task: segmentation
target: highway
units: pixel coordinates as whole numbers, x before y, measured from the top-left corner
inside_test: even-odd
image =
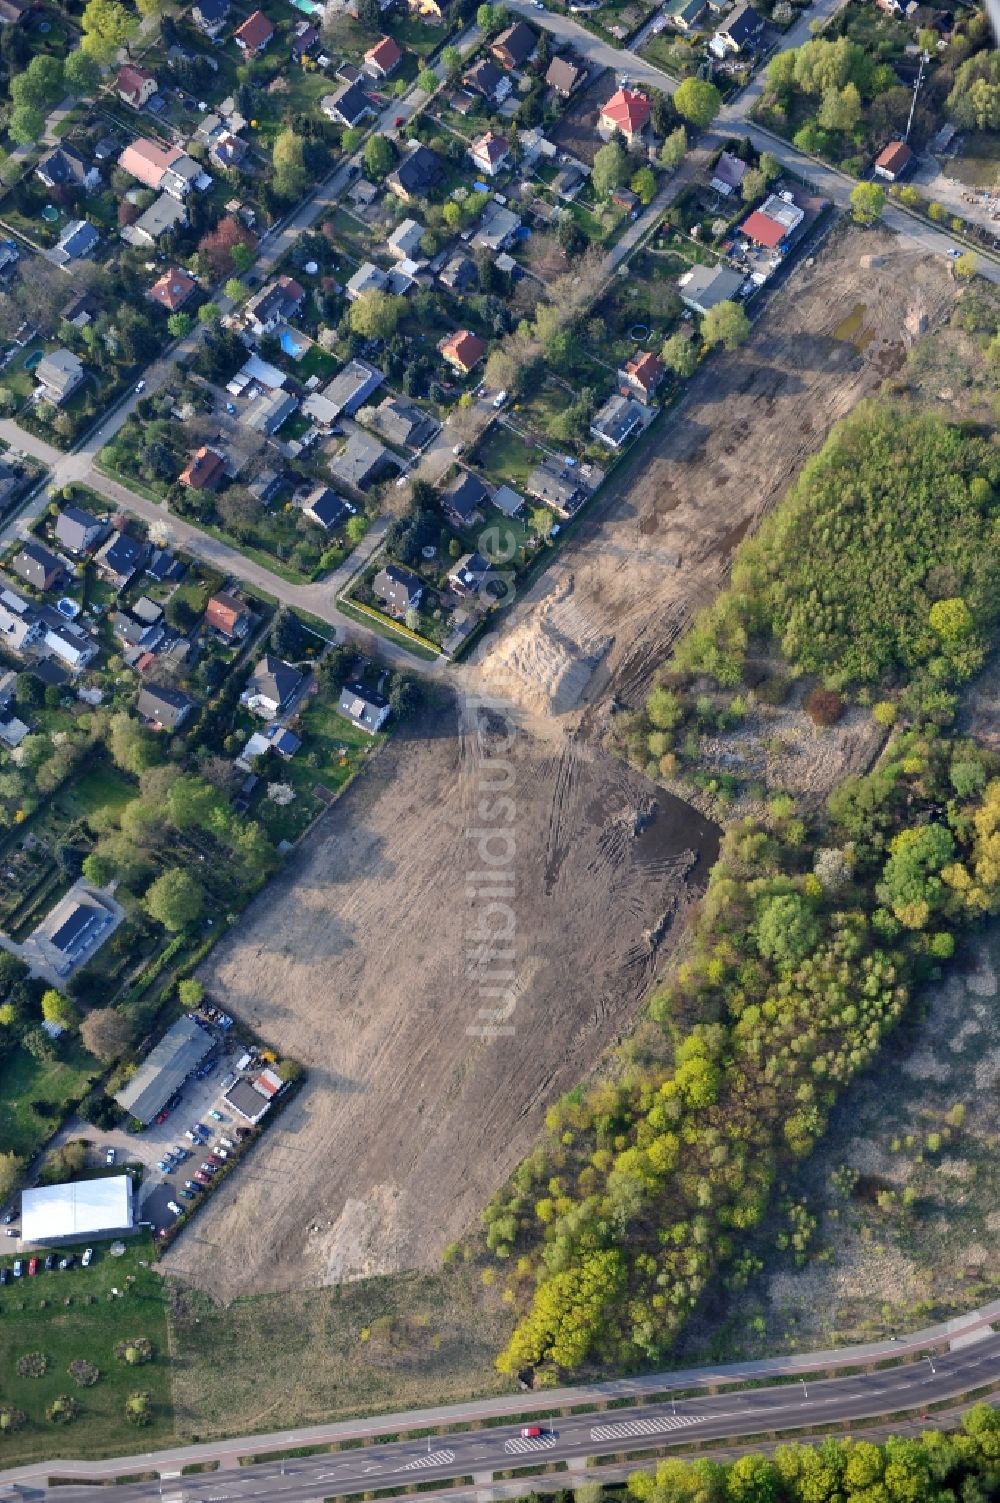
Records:
[[[943,1354],[921,1358],[892,1368],[818,1380],[789,1377],[784,1383],[719,1394],[705,1394],[635,1407],[575,1414],[557,1419],[536,1438],[524,1438],[517,1423],[447,1435],[362,1446],[351,1450],[239,1467],[184,1477],[161,1471],[159,1480],[116,1487],[65,1485],[44,1487],[49,1477],[78,1475],[70,1465],[45,1467],[45,1476],[22,1469],[20,1479],[67,1503],[137,1503],[164,1498],[180,1503],[230,1503],[259,1498],[308,1503],[343,1494],[472,1476],[486,1488],[493,1472],[563,1460],[573,1469],[585,1466],[587,1459],[676,1444],[722,1442],[776,1431],[827,1430],[835,1423],[871,1420],[908,1410],[923,1414],[931,1404],[957,1400],[974,1389],[1000,1381],[1000,1337],[987,1329],[980,1337]],[[100,1464],[106,1476],[120,1474],[121,1462]]]

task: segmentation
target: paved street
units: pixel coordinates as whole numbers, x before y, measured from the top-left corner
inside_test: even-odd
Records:
[[[160,1480],[117,1487],[58,1486],[58,1497],[78,1502],[139,1503],[162,1496],[167,1478],[174,1503],[259,1497],[308,1503],[335,1495],[473,1475],[487,1484],[492,1472],[537,1461],[580,1465],[588,1457],[696,1440],[702,1442],[877,1418],[952,1400],[1000,1378],[1000,1340],[984,1318],[995,1307],[937,1328],[937,1343],[950,1342],[950,1350],[922,1356],[930,1344],[915,1337],[904,1342],[726,1368],[704,1369],[500,1400],[288,1432],[280,1437],[251,1437],[240,1446],[227,1441],[96,1463],[66,1462],[11,1470],[0,1481],[30,1484],[55,1497],[50,1478],[111,1477],[132,1472],[157,1470]],[[521,1435],[521,1422],[301,1458],[239,1467],[238,1457],[262,1453],[277,1439],[286,1449],[333,1440],[485,1418],[489,1413],[526,1413],[563,1408],[568,1400],[607,1399],[624,1392],[703,1389],[756,1376],[764,1368],[785,1382],[715,1394],[708,1391],[682,1399],[668,1399],[633,1407],[560,1416],[536,1438]],[[807,1363],[833,1354],[842,1365],[864,1361],[866,1370],[831,1378],[811,1379]],[[224,1468],[212,1476],[179,1476],[182,1466],[218,1459]],[[874,1369],[876,1352],[910,1358],[891,1368]]]

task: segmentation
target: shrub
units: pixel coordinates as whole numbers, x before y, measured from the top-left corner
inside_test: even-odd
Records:
[[[93,1386],[100,1379],[100,1370],[92,1363],[80,1357],[69,1364],[68,1373],[80,1386]]]
[[[26,1414],[10,1405],[1,1405],[0,1410],[0,1434],[9,1434],[21,1429],[26,1422]]]
[[[79,1412],[79,1406],[77,1400],[70,1395],[63,1394],[57,1396],[46,1408],[46,1417],[50,1422],[66,1424],[74,1421]]]
[[[827,689],[821,685],[816,685],[809,693],[804,703],[805,712],[816,726],[828,727],[837,723],[843,714],[844,704],[842,697],[837,691]]]
[[[42,1378],[49,1369],[49,1357],[43,1352],[37,1351],[24,1354],[16,1360],[16,1371],[18,1376],[26,1378]]]
[[[125,1341],[119,1342],[115,1348],[115,1356],[129,1365],[141,1365],[151,1361],[153,1354],[151,1342],[144,1335]]]
[[[152,1406],[151,1395],[147,1392],[134,1392],[127,1397],[124,1406],[124,1413],[127,1420],[138,1426],[146,1426],[152,1422]]]

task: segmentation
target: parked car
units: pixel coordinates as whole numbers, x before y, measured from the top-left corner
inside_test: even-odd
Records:
[[[199,1143],[199,1139],[193,1131],[187,1130],[184,1135],[191,1143],[195,1144]]]
[[[185,1188],[178,1191],[179,1196],[186,1201],[191,1201],[195,1199],[195,1193]]]
[[[17,1259],[14,1263],[13,1268],[13,1274],[14,1278],[21,1278],[23,1271],[23,1263],[21,1259]]]
[[[495,410],[502,408],[508,397],[508,393],[506,389],[502,389],[497,394],[493,400],[492,405]]]
[[[5,1267],[0,1268],[0,1286],[6,1285],[9,1279],[9,1270]]]
[[[213,1157],[217,1158],[224,1161],[228,1158],[228,1150],[218,1145],[213,1149]]]
[[[15,1218],[15,1211],[9,1210],[3,1215],[3,1224],[10,1224]]]
[[[207,1185],[210,1181],[208,1175],[201,1170],[196,1170],[194,1176],[196,1182],[202,1186]]]
[[[171,1200],[167,1202],[168,1208],[175,1216],[179,1216],[181,1213],[181,1207],[176,1201]]]
[[[39,1261],[37,1257],[33,1257],[29,1260],[27,1273],[29,1277],[33,1277],[38,1273]]]
[[[70,1270],[76,1266],[76,1255],[71,1253],[60,1260],[59,1267],[62,1270]]]
[[[542,1434],[542,1429],[538,1424],[521,1426],[520,1435],[523,1438],[539,1438]]]
[[[54,1253],[49,1253],[44,1260],[44,1267],[46,1271],[50,1271],[55,1267],[56,1261],[56,1257]]]
[[[116,1149],[113,1147],[107,1147],[105,1163],[109,1166],[115,1165],[116,1160]]]
[[[164,1159],[157,1162],[157,1167],[160,1172],[165,1175],[171,1173],[174,1167],[172,1163]]]
[[[13,1238],[18,1236],[17,1229],[9,1226],[6,1230],[6,1236]]]
[[[218,1166],[207,1160],[200,1165],[201,1172],[209,1176],[214,1175],[217,1171]]]
[[[225,1119],[222,1113],[216,1109],[213,1109],[209,1114],[211,1118],[217,1122],[223,1122]]]
[[[135,389],[137,394],[140,394],[144,392],[146,388],[146,381],[143,379],[138,382]]]
[[[235,1145],[230,1139],[224,1136],[220,1136],[219,1143],[226,1148],[232,1150]]]
[[[93,1247],[87,1247],[82,1256],[81,1263],[83,1267],[89,1267],[93,1259]]]

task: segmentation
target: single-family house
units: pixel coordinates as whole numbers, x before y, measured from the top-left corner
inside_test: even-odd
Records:
[[[411,218],[405,218],[387,238],[387,248],[396,260],[410,260],[415,259],[420,249],[420,244],[425,232],[424,226]]]
[[[473,142],[469,149],[469,155],[478,171],[489,179],[498,175],[510,165],[510,152],[506,139],[492,130],[488,131]]]
[[[356,359],[349,362],[330,382],[323,391],[323,397],[331,404],[335,417],[343,414],[351,417],[367,402],[369,398],[385,381],[381,371],[364,361]]]
[[[477,552],[470,552],[459,558],[448,575],[449,583],[458,595],[471,596],[478,594],[493,572],[489,561]]]
[[[233,36],[235,42],[246,57],[251,58],[258,56],[267,48],[275,34],[275,27],[262,11],[256,10],[234,31]]]
[[[477,248],[499,253],[506,249],[513,241],[521,227],[521,218],[510,209],[497,203],[491,199],[486,205],[472,240],[473,245]]]
[[[164,192],[148,207],[132,225],[125,226],[121,232],[122,238],[137,246],[155,247],[162,236],[188,224],[188,216],[184,203],[170,193]]]
[[[287,275],[281,275],[262,289],[247,302],[244,311],[244,321],[248,329],[258,337],[275,332],[281,323],[290,320],[300,311],[306,296],[305,289],[293,278]]]
[[[497,104],[503,103],[510,95],[513,87],[510,78],[489,59],[484,58],[479,61],[462,76],[462,83],[466,89],[492,103]]]
[[[219,171],[237,167],[246,155],[249,148],[246,142],[229,130],[224,130],[214,137],[209,147],[209,160]]]
[[[486,350],[485,342],[477,335],[467,330],[460,330],[440,341],[437,348],[445,362],[462,375],[468,375],[483,358]]]
[[[50,657],[55,657],[72,670],[79,670],[87,667],[99,654],[100,646],[99,640],[78,623],[64,618],[54,606],[43,605],[40,609],[44,630],[43,644]],[[43,665],[38,665],[35,670],[38,674]]]
[[[155,191],[166,193],[179,200],[184,198],[202,174],[199,164],[176,146],[165,147],[144,138],[138,138],[127,146],[119,158],[119,166],[128,174]]]
[[[383,567],[376,575],[372,583],[373,594],[385,612],[398,619],[404,619],[408,610],[417,608],[423,598],[424,588],[418,576],[401,565],[390,563]]]
[[[523,20],[518,20],[499,34],[490,47],[491,56],[508,71],[521,68],[527,63],[533,54],[537,45],[538,38],[533,28]]]
[[[432,22],[439,22],[444,18],[443,0],[407,0],[407,8],[410,14],[419,18]]]
[[[601,108],[598,123],[598,131],[608,137],[619,131],[629,145],[636,143],[641,138],[650,118],[651,108],[648,98],[639,91],[629,88],[619,88]]]
[[[59,348],[44,356],[35,369],[34,373],[37,384],[35,391],[36,400],[48,401],[57,407],[63,405],[81,385],[85,378],[85,370],[82,362],[76,354],[65,348]]]
[[[176,583],[183,579],[186,572],[186,565],[167,549],[153,546],[145,565],[145,574],[158,583]]]
[[[307,20],[303,19],[295,25],[290,43],[290,53],[292,60],[300,63],[320,46],[321,38],[319,30]]]
[[[377,43],[366,51],[364,58],[365,68],[374,78],[381,79],[389,77],[396,69],[402,60],[403,52],[391,36],[383,36]]]
[[[473,259],[457,250],[449,258],[438,274],[438,280],[450,290],[460,295],[475,291],[479,285],[478,270]]]
[[[157,92],[158,87],[155,75],[146,69],[133,64],[128,64],[119,70],[114,87],[120,99],[135,110],[142,109]]]
[[[729,197],[735,192],[739,190],[748,169],[747,164],[731,153],[724,150],[720,154],[711,175],[710,184],[711,189],[724,197]]]
[[[197,284],[188,273],[180,269],[172,268],[163,274],[152,286],[148,295],[169,313],[174,313],[181,309],[196,290]]]
[[[504,484],[495,491],[491,499],[493,506],[505,516],[511,519],[518,517],[522,513],[524,506],[524,498],[509,486]]]
[[[349,300],[353,301],[371,291],[385,292],[388,286],[388,275],[371,261],[365,261],[348,281],[345,287],[345,293]]]
[[[91,254],[100,242],[99,232],[93,224],[86,220],[74,220],[67,223],[56,245],[49,253],[49,259],[66,269],[74,262],[85,258]]]
[[[712,52],[721,57],[729,53],[737,54],[754,51],[759,47],[765,31],[765,22],[750,3],[738,5],[728,18],[714,33],[709,45]]]
[[[392,461],[392,456],[384,446],[361,433],[356,432],[351,434],[344,448],[328,463],[331,477],[360,492],[376,480]]]
[[[305,498],[302,509],[304,514],[326,532],[343,525],[354,512],[354,508],[343,498],[327,486],[319,485]]]
[[[666,369],[662,361],[652,353],[644,352],[627,361],[618,372],[618,380],[621,385],[637,393],[641,399],[648,402],[662,381],[666,373]]]
[[[288,392],[278,390],[258,394],[251,402],[244,413],[242,421],[246,427],[267,437],[273,436],[298,409],[300,404],[298,397]]]
[[[82,292],[75,295],[64,305],[59,314],[60,321],[70,324],[74,328],[81,330],[89,325],[100,310],[100,304],[96,298],[88,292]]]
[[[216,491],[224,478],[226,463],[224,456],[214,449],[203,445],[194,454],[178,476],[178,482],[191,490],[200,491]]]
[[[96,167],[88,165],[82,156],[71,146],[60,144],[41,157],[35,169],[35,174],[46,187],[67,187],[71,189],[92,192],[101,184],[101,174]]]
[[[415,405],[394,397],[386,397],[372,413],[368,423],[390,442],[400,447],[418,451],[439,431],[440,425]]]
[[[376,112],[368,95],[359,83],[353,82],[344,85],[334,93],[324,96],[321,102],[321,110],[328,118],[349,128],[353,128],[369,117],[374,117]]]
[[[562,98],[567,99],[583,81],[586,76],[586,69],[566,57],[557,57],[552,59],[545,76],[545,82]]]
[[[97,545],[103,533],[104,525],[88,511],[68,503],[58,513],[55,524],[55,538],[66,551],[75,555],[81,555],[88,552]]]
[[[386,178],[386,184],[390,191],[406,203],[424,197],[441,175],[442,164],[435,152],[418,141],[412,141],[406,154],[396,167]]]
[[[289,663],[271,654],[266,654],[255,667],[242,697],[250,710],[263,717],[270,718],[285,710],[295,696],[303,681],[303,674]]]
[[[554,457],[546,457],[530,474],[525,485],[528,494],[548,506],[564,519],[575,515],[588,497],[577,467],[566,464]]]
[[[0,644],[14,652],[20,654],[37,645],[44,637],[45,625],[34,605],[25,597],[10,588],[0,588]]]
[[[355,681],[344,685],[338,705],[338,713],[358,728],[374,735],[382,728],[391,713],[388,700],[380,694],[363,686]]]
[[[706,0],[669,0],[664,9],[665,15],[680,32],[687,33],[693,31],[698,25],[706,9]]]
[[[913,157],[913,152],[906,142],[897,140],[890,143],[883,149],[875,160],[874,169],[876,176],[891,182],[899,180],[910,167]]]
[[[61,560],[40,544],[34,541],[28,541],[13,559],[11,566],[14,573],[27,584],[42,592],[50,591],[63,578],[65,570]]]
[[[246,482],[247,488],[254,497],[264,506],[269,506],[276,498],[285,483],[286,476],[284,470],[268,467],[262,469],[254,476]]]
[[[154,730],[174,732],[178,730],[196,706],[195,701],[179,691],[169,687],[150,684],[140,689],[137,701],[137,710],[140,717]]]
[[[214,41],[219,37],[225,26],[229,15],[229,0],[195,0],[191,13],[193,22],[203,34]]]
[[[791,198],[772,193],[759,209],[755,210],[739,228],[739,232],[753,243],[766,249],[778,250],[788,237],[797,229],[804,219],[804,212]]]
[[[221,591],[211,597],[206,605],[204,619],[205,625],[216,631],[229,642],[240,640],[246,636],[250,626],[252,614],[246,603],[231,592]]]
[[[646,426],[652,415],[649,409],[634,398],[615,393],[605,403],[595,416],[590,426],[590,432],[593,437],[610,448],[617,451]]]
[[[686,306],[697,312],[705,313],[722,302],[736,300],[744,282],[744,275],[723,264],[713,267],[705,265],[695,265],[690,272],[684,274],[678,282],[679,293]]]
[[[449,483],[441,494],[441,506],[448,519],[457,527],[467,527],[482,517],[482,508],[490,497],[482,481],[468,471],[461,470]]]
[[[127,532],[117,530],[101,547],[94,558],[99,575],[113,585],[119,593],[126,587],[144,560],[146,547]]]

